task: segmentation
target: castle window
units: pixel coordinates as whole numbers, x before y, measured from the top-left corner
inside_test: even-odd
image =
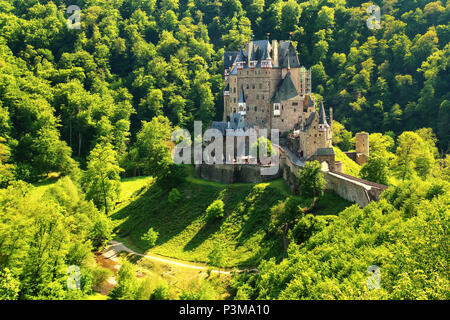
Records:
[[[257,111],[257,107],[255,105],[254,110],[255,111]]]
[[[233,88],[233,93],[236,93],[236,87]]]
[[[246,107],[247,111],[249,111],[249,106]]]
[[[262,94],[261,99],[264,100],[264,95],[263,96]]]
[[[293,102],[292,105],[294,106],[298,106],[298,102]]]
[[[304,107],[303,110],[304,113],[308,112],[307,111],[307,107]]]
[[[259,85],[259,89],[262,89],[262,84],[260,83]]]
[[[259,95],[257,93],[256,97],[257,101],[259,99]]]
[[[255,85],[253,83],[252,88],[253,89],[255,89]]]
[[[294,112],[296,112],[296,109],[294,107]]]
[[[236,98],[233,98],[233,102],[236,103]]]
[[[246,88],[249,89],[249,84],[248,85],[247,83]]]

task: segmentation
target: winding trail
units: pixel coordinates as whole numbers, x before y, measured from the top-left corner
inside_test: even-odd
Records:
[[[188,262],[172,259],[168,259],[164,258],[154,255],[142,254],[135,251],[127,247],[123,243],[116,241],[111,241],[108,246],[105,250],[103,254],[107,259],[113,259],[121,252],[125,252],[159,262],[170,265],[203,271],[211,270],[208,267],[195,265]],[[232,274],[232,270],[221,269],[223,270],[213,269],[210,273],[225,274]],[[234,270],[238,273],[247,272],[253,272],[258,273],[258,269],[254,268],[250,269]]]

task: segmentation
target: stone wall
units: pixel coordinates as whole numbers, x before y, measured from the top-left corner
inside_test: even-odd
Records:
[[[281,177],[281,170],[278,170],[278,173],[274,175],[261,175],[261,166],[249,164],[224,164],[212,165],[202,164],[195,166],[195,170],[196,176],[206,180],[229,184],[238,182],[249,183],[258,183],[270,181]]]
[[[384,190],[388,187],[367,181],[338,172],[326,171],[328,172],[324,172],[324,178],[327,183],[327,189],[333,191],[341,197],[362,207],[366,206],[371,201],[377,201],[383,190]],[[303,168],[293,162],[283,148],[280,148],[280,167],[283,173],[283,177],[286,181],[292,192],[297,193],[298,191],[298,182],[299,170]]]
[[[299,163],[295,163],[283,148],[279,148],[280,160],[280,168],[276,175],[266,176],[261,175],[261,166],[249,164],[229,164],[211,165],[203,164],[195,166],[195,172],[197,177],[208,180],[228,184],[240,182],[249,183],[258,183],[265,182],[282,177],[286,182],[293,193],[298,193],[298,181],[299,171],[304,167]],[[366,206],[369,202],[378,200],[381,192],[388,187],[337,172],[329,171],[324,171],[324,178],[327,183],[327,189],[333,191],[343,198],[351,202],[356,203],[362,207]]]

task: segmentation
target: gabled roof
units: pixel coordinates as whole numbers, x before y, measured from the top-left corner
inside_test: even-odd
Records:
[[[210,128],[219,130],[222,134],[223,135],[224,135],[228,126],[227,122],[217,121],[213,121]]]
[[[247,58],[244,53],[241,47],[240,50],[237,56],[236,61],[239,62],[246,62]]]
[[[276,92],[272,100],[276,103],[280,103],[281,101],[285,101],[297,96],[298,96],[298,93],[292,80],[291,77],[290,73],[287,73],[280,86]]]
[[[231,129],[236,130],[240,129],[244,130],[245,128],[245,119],[238,113],[233,113],[232,118],[230,122],[230,125]]]
[[[270,54],[271,46],[270,41],[266,39],[267,40],[258,40],[250,42],[248,45],[251,45],[250,51],[251,53],[250,60],[255,61],[265,60],[266,59],[270,59]]]
[[[300,63],[296,51],[291,42],[291,41],[287,40],[289,41],[284,41],[280,42],[280,44],[278,48],[278,52],[279,66],[283,68],[287,68],[288,66],[288,61],[291,68],[298,68],[300,67]]]
[[[313,107],[315,106],[314,102],[312,98],[308,93],[307,95],[305,95],[303,102],[303,106],[306,107]]]
[[[239,99],[238,103],[239,102],[240,103],[244,103],[246,102],[245,99],[244,89],[242,87],[241,89]]]
[[[232,67],[239,53],[239,51],[229,51],[224,53],[224,69],[226,70]]]
[[[308,118],[305,123],[304,131],[307,131],[310,126],[312,123],[316,115],[316,111],[312,112]]]

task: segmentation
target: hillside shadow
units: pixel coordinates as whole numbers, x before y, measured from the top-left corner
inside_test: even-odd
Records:
[[[178,187],[183,193],[184,198],[175,204],[169,204],[168,199],[169,190],[163,188],[156,184],[151,186],[138,197],[122,208],[111,216],[112,220],[121,221],[114,230],[119,237],[129,237],[137,247],[143,250],[147,250],[151,248],[141,240],[142,235],[152,228],[159,233],[155,246],[166,243],[178,235],[203,214],[210,203],[209,201],[202,201],[203,198],[216,198],[224,187],[214,187],[206,188],[185,182]],[[206,235],[214,231],[216,226],[212,225],[213,229],[204,231]]]
[[[230,188],[228,187],[223,190],[223,198],[224,202],[228,204],[224,209],[224,218],[208,221],[205,224],[195,235],[183,248],[184,251],[190,251],[195,249],[199,246],[215,233],[220,230],[220,228],[226,220],[233,212],[237,210],[237,207],[241,205],[243,201],[238,201],[244,199],[244,195],[240,194],[236,192],[236,188]],[[235,201],[226,201],[233,197]],[[228,205],[231,202],[236,203],[232,206]],[[242,186],[243,189],[246,186]]]
[[[261,185],[256,185],[247,196],[245,199],[245,211],[244,215],[245,221],[242,229],[237,240],[238,245],[242,245],[256,233],[261,230],[267,231],[270,221],[270,210],[266,210],[271,207],[278,201],[274,199],[274,190],[268,185],[263,189],[261,191]]]

